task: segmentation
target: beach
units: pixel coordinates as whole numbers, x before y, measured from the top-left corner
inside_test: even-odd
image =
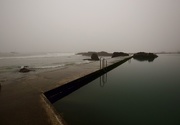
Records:
[[[90,63],[90,61],[85,61],[82,59],[87,58],[80,55],[76,55],[75,53],[65,53],[49,52],[43,53],[0,53],[0,80],[1,84],[8,84],[10,80],[19,79],[32,75],[37,74],[44,72],[50,71],[63,69],[74,65],[80,65],[84,63]],[[20,68],[24,66],[29,66],[27,67],[34,71],[27,74],[25,73],[19,73]]]

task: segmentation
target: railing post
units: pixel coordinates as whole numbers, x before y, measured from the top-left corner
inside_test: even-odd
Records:
[[[104,76],[104,73],[101,77],[100,75],[100,86],[103,87],[107,81],[107,72]],[[103,68],[107,67],[107,60],[105,58],[101,57],[100,60],[100,69],[105,69]]]
[[[106,68],[107,66],[107,59],[106,61]]]
[[[102,60],[103,66],[102,66],[104,69],[104,57]]]
[[[101,57],[100,59],[100,70],[101,68]]]

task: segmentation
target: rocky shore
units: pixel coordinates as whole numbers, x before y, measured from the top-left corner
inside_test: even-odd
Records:
[[[136,52],[133,56],[134,59],[141,61],[147,61],[152,62],[155,58],[159,57],[157,55],[153,53],[139,52],[137,54]]]

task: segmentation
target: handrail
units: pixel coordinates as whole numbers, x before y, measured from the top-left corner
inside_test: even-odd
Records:
[[[107,67],[107,60],[105,58],[101,57],[100,60],[100,69],[102,69],[106,67]]]
[[[107,66],[107,60],[105,58],[101,57],[100,60],[100,70],[103,69],[101,70],[105,70],[105,69]],[[104,86],[107,81],[107,72],[104,76],[104,73],[101,77],[100,75],[100,86],[103,87],[104,87]]]

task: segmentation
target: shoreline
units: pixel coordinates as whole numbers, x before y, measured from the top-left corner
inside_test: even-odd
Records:
[[[48,108],[52,110],[47,110],[43,107],[47,107],[47,104],[51,107],[52,106],[48,104],[47,100],[45,101],[42,100],[42,96],[44,92],[48,91],[68,83],[69,82],[87,75],[96,71],[99,70],[99,61],[96,62],[73,66],[71,66],[65,69],[59,70],[52,70],[54,71],[45,72],[35,75],[29,76],[31,77],[26,77],[22,79],[18,79],[14,81],[11,81],[12,84],[8,84],[4,85],[1,87],[0,96],[0,107],[1,105],[0,114],[0,123],[1,125],[10,124],[16,125],[27,124],[31,124],[35,125],[42,124],[47,125],[54,124],[56,124],[51,122],[55,120],[55,119],[59,118],[57,114],[53,109],[53,108]],[[112,59],[108,60],[108,65],[111,65],[121,60],[125,59],[125,57],[119,57],[121,58]],[[42,102],[46,102],[46,104],[42,104]],[[49,113],[51,114],[49,117]],[[57,122],[57,124],[61,124],[59,123]]]

